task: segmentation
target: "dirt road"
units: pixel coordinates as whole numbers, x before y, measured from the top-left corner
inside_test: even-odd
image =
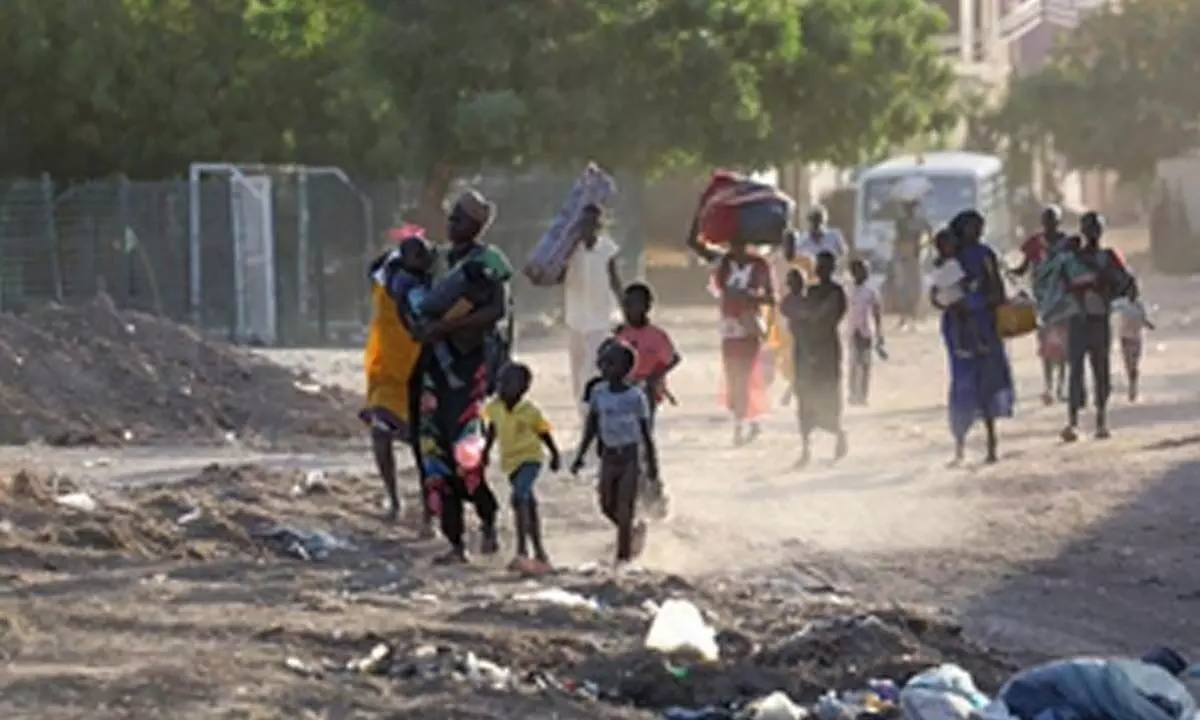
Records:
[[[1183,280],[1154,280],[1145,291],[1161,329],[1148,339],[1143,399],[1136,405],[1117,397],[1111,417],[1114,438],[1062,446],[1057,437],[1065,410],[1036,402],[1041,382],[1031,340],[1011,347],[1021,401],[1018,416],[1001,426],[1001,463],[985,467],[975,446],[964,469],[948,469],[944,357],[932,324],[888,339],[892,359],[877,368],[871,407],[848,412],[852,454],[836,466],[821,461],[833,442],[817,445],[817,462],[803,473],[790,469],[799,450],[789,408],[776,409],[753,447],[733,448],[728,421],[716,407],[718,365],[708,309],[660,311],[686,359],[672,383],[681,405],[663,411],[659,442],[673,516],[652,530],[644,565],[692,580],[754,578],[793,602],[815,589],[837,589],[874,601],[924,602],[962,614],[968,633],[1026,656],[1143,648],[1166,639],[1194,657],[1200,652],[1200,632],[1192,618],[1200,595],[1200,496],[1191,485],[1200,480],[1200,344],[1191,313],[1200,285]],[[209,463],[248,463],[257,467],[234,482],[258,488],[257,505],[307,519],[322,518],[360,539],[371,538],[367,554],[335,571],[243,556],[211,538],[180,561],[141,520],[120,527],[137,537],[143,560],[123,563],[89,545],[87,553],[3,554],[0,602],[9,624],[0,628],[0,657],[11,663],[0,674],[0,711],[11,717],[80,717],[99,701],[110,708],[87,717],[137,717],[171,707],[174,717],[275,717],[282,706],[308,717],[385,717],[407,706],[390,691],[285,678],[278,646],[331,653],[370,649],[372,633],[449,637],[515,655],[550,656],[564,635],[499,636],[508,621],[494,608],[467,616],[424,615],[416,591],[467,601],[472,586],[494,599],[508,581],[485,564],[486,580],[462,582],[422,564],[430,546],[417,544],[410,529],[385,530],[375,516],[376,491],[362,447],[340,454],[274,455],[236,449],[50,451],[34,448],[0,451],[0,466],[62,472],[87,491],[122,484],[144,486],[194,475]],[[566,568],[606,557],[612,537],[594,509],[590,482],[561,476],[541,480],[550,551]],[[553,339],[533,343],[521,357],[536,368],[533,396],[547,410],[566,446],[577,437],[562,345]],[[359,353],[338,351],[271,352],[279,362],[305,367],[323,382],[359,386]],[[333,506],[287,494],[292,481],[314,468],[349,475]],[[624,717],[618,709],[579,714],[530,702],[529,717]],[[615,636],[640,622],[624,616],[613,626],[592,626],[590,632]],[[726,613],[781,614],[786,605],[755,609],[725,604]],[[454,717],[490,717],[464,700]],[[621,585],[634,607],[643,597]],[[579,645],[570,651],[583,656],[599,651]],[[372,592],[345,588],[374,582]],[[245,638],[275,642],[267,650]]]
[[[1001,425],[1001,463],[984,467],[980,437],[962,470],[946,468],[951,448],[946,424],[944,355],[933,324],[889,338],[890,361],[877,364],[871,408],[848,411],[851,455],[836,466],[819,459],[834,450],[831,438],[816,447],[817,461],[804,472],[791,470],[799,449],[790,408],[776,408],[754,447],[733,448],[729,423],[716,406],[718,365],[707,310],[665,311],[660,319],[670,327],[686,359],[672,383],[681,405],[663,411],[659,443],[674,513],[668,524],[654,529],[645,560],[648,566],[681,574],[750,570],[777,572],[788,567],[871,597],[929,602],[964,612],[974,630],[992,641],[1021,650],[1052,653],[1115,648],[1135,650],[1157,638],[1170,637],[1200,651],[1200,637],[1185,608],[1200,595],[1200,566],[1188,538],[1200,537],[1189,514],[1200,506],[1187,489],[1190,477],[1200,481],[1200,346],[1187,297],[1200,295],[1200,284],[1163,278],[1150,285],[1148,302],[1158,305],[1159,331],[1148,336],[1142,397],[1137,405],[1127,402],[1118,364],[1111,439],[1063,446],[1057,437],[1066,417],[1063,406],[1040,406],[1040,370],[1031,339],[1011,347],[1020,400],[1017,416]],[[589,508],[588,490],[565,478],[542,481],[558,522],[550,530],[560,558],[571,563],[594,559],[611,538]],[[552,344],[522,355],[538,373],[533,393],[571,443],[578,433],[568,399],[565,354]],[[304,366],[335,382],[357,383],[355,355],[322,351],[278,353],[279,360]]]

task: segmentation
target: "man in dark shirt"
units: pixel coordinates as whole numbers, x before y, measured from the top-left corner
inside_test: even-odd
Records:
[[[1080,226],[1083,244],[1077,252],[1081,271],[1071,278],[1069,286],[1078,304],[1078,311],[1069,321],[1069,420],[1062,434],[1063,441],[1072,442],[1077,439],[1078,412],[1086,403],[1084,375],[1085,362],[1091,367],[1095,396],[1096,418],[1096,438],[1101,439],[1109,437],[1106,414],[1111,388],[1110,358],[1112,341],[1111,322],[1111,304],[1115,298],[1127,295],[1133,286],[1133,279],[1120,255],[1111,249],[1099,246],[1103,231],[1103,220],[1099,214],[1089,211],[1081,217]]]

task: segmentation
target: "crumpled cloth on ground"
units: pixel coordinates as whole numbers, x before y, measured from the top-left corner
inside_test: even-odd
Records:
[[[1197,705],[1185,687],[1163,668],[1134,659],[1075,658],[1042,665],[1019,673],[1002,688],[997,700],[980,714],[984,720],[1195,720],[1198,714]]]

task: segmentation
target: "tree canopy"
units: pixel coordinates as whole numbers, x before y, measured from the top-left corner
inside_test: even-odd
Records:
[[[954,121],[947,94],[953,77],[931,40],[945,25],[942,13],[922,0],[555,0],[544,2],[458,3],[439,0],[8,0],[0,5],[0,61],[0,166],[12,175],[48,172],[67,180],[121,172],[136,176],[178,175],[195,160],[321,163],[377,175],[419,175],[434,195],[459,174],[490,166],[562,165],[590,158],[620,169],[647,171],[681,163],[757,167],[796,159],[852,163]]]
[[[1200,67],[1200,4],[1187,0],[1130,0],[1117,9],[1100,10],[1086,16],[1078,29],[1057,46],[1048,65],[1034,74],[1014,79],[1007,101],[989,119],[994,129],[1015,144],[1029,143],[1043,137],[1051,138],[1054,151],[1073,169],[1099,169],[1117,172],[1128,181],[1140,181],[1152,176],[1157,161],[1200,145],[1200,94],[1192,90],[1190,81]]]

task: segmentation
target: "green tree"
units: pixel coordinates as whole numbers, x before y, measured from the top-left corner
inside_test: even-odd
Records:
[[[578,0],[469,4],[424,0],[9,0],[0,4],[0,70],[7,84],[0,101],[0,160],[8,173],[49,172],[65,181],[121,172],[136,176],[178,175],[194,160],[327,163],[370,174],[417,173],[425,180],[425,208],[436,208],[453,178],[489,166],[565,165],[593,158],[620,169],[649,171],[680,163],[756,167],[797,159],[851,163],[950,121],[945,93],[952,79],[930,40],[942,27],[941,14],[921,0]]]
[[[1115,171],[1125,180],[1137,182],[1152,177],[1156,161],[1194,147],[1200,139],[1196,120],[1200,115],[1200,95],[1188,89],[1196,68],[1200,67],[1200,46],[1195,40],[1200,29],[1200,6],[1187,0],[1129,0],[1118,10],[1100,10],[1086,17],[1078,29],[1058,47],[1046,68],[1013,82],[1007,100],[992,120],[1017,143],[1030,143],[1041,137],[1051,137],[1054,149],[1073,169],[1097,169]]]
[[[270,4],[255,0],[90,0],[84,4],[62,0],[14,0],[0,4],[0,72],[5,79],[5,91],[0,97],[0,161],[9,173],[49,172],[66,181],[120,172],[145,176],[178,175],[197,159],[280,162],[308,159],[331,161],[363,156],[375,134],[365,131],[372,118],[364,94],[347,93],[343,69],[358,50],[359,24],[365,20],[359,0],[279,0]]]
[[[385,73],[410,143],[404,160],[425,178],[424,210],[432,215],[453,177],[492,163],[513,166],[547,163],[557,165],[594,157],[610,167],[646,171],[674,164],[717,164],[754,168],[795,159],[855,162],[882,148],[953,121],[947,94],[953,78],[931,40],[944,26],[944,16],[921,0],[813,0],[800,4],[783,0],[564,0],[551,3],[495,3],[466,10],[439,0],[371,0],[367,63]]]

